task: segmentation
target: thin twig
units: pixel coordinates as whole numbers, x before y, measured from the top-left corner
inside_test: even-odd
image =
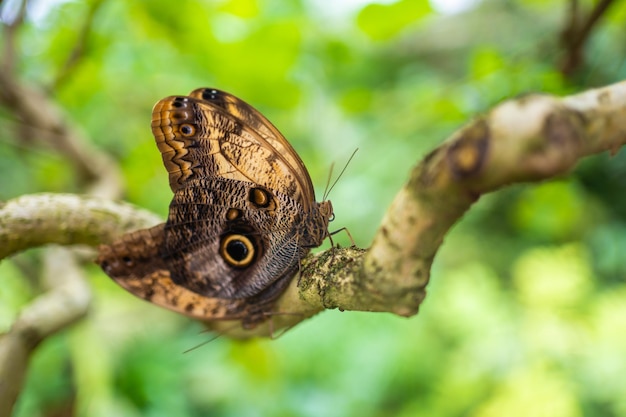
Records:
[[[78,129],[70,125],[63,113],[44,92],[33,86],[28,86],[12,75],[0,72],[0,102],[15,115],[17,119],[39,131],[38,139],[42,139],[53,149],[66,157],[73,165],[79,178],[83,179],[85,183],[90,185],[90,192],[107,198],[118,198],[121,194],[121,175],[117,166],[108,155],[98,150],[80,133]],[[46,136],[44,132],[51,133]]]
[[[92,2],[91,6],[79,31],[77,36],[76,43],[69,54],[67,59],[60,69],[52,84],[52,90],[55,90],[70,77],[74,69],[77,67],[85,53],[89,35],[90,35],[94,19],[100,7],[104,2],[104,0],[97,0]]]
[[[578,0],[572,0],[570,6],[568,23],[562,32],[561,37],[561,43],[563,44],[566,54],[560,66],[562,73],[567,76],[576,71],[584,62],[584,46],[591,34],[594,26],[607,11],[614,2],[614,0],[600,0],[584,19],[580,15]]]
[[[17,58],[16,49],[16,34],[23,22],[26,14],[27,0],[21,0],[17,6],[17,12],[13,20],[7,23],[5,22],[3,26],[4,38],[3,53],[1,71],[7,73],[12,73],[14,70]]]

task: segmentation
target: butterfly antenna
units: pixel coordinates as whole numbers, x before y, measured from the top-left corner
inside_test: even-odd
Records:
[[[222,336],[222,333],[220,333],[203,342],[198,344],[195,346],[184,351],[183,354],[185,354],[197,349],[213,341]]]
[[[216,334],[212,337],[205,341],[199,344],[184,351],[183,354],[185,354],[195,350],[205,345],[214,341],[224,335],[229,331],[235,328],[239,325],[239,322],[236,323],[232,325],[234,326],[229,327],[223,331],[221,331]],[[206,332],[207,331],[203,331],[202,333]]]
[[[329,188],[328,184],[330,184],[330,174],[329,176],[328,183],[322,199],[324,201],[325,201],[332,190],[344,173],[358,150],[358,148],[356,148],[351,155],[341,171],[338,176]],[[333,164],[330,171],[332,175]]]
[[[326,185],[324,191],[322,201],[325,201],[329,193],[329,188],[331,188],[331,184],[332,174],[334,167],[335,163],[333,161],[330,166],[329,172]]]

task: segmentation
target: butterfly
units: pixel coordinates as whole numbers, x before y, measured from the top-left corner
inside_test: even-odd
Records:
[[[170,96],[159,101],[154,107],[152,115],[152,131],[169,175],[170,188],[174,194],[166,223],[150,228],[129,233],[108,245],[101,245],[97,262],[110,277],[131,293],[155,304],[201,320],[240,319],[245,327],[250,328],[265,320],[274,303],[298,271],[301,259],[313,248],[321,245],[328,234],[328,224],[334,214],[331,201],[316,202],[312,182],[303,162],[281,133],[256,109],[231,94],[213,88],[199,88],[184,96]]]

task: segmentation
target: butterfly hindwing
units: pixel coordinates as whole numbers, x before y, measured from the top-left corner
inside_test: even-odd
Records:
[[[150,302],[191,317],[199,319],[213,318],[218,319],[239,319],[247,316],[247,306],[244,300],[227,300],[202,296],[182,286],[177,285],[171,280],[169,267],[160,259],[159,252],[162,242],[164,224],[155,227],[126,234],[111,245],[101,245],[99,256],[96,262],[121,286],[133,294]]]

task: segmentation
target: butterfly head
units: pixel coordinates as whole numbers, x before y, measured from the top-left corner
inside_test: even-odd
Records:
[[[315,202],[311,208],[311,212],[306,216],[303,225],[303,235],[301,243],[303,247],[311,248],[320,246],[324,240],[329,235],[328,230],[329,223],[334,216],[332,204],[330,200],[319,202]]]

